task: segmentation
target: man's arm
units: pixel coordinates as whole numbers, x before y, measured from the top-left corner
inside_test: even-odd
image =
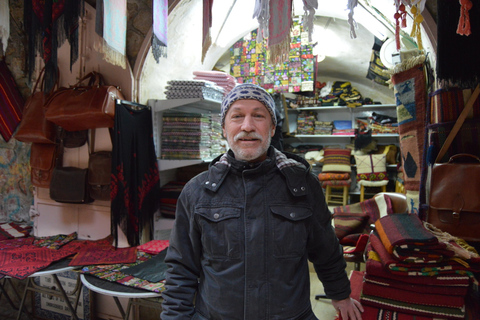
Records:
[[[162,320],[173,319],[177,320],[184,319],[191,319],[194,313],[194,300],[198,285],[198,279],[200,272],[200,252],[199,243],[194,226],[192,222],[193,218],[192,208],[189,205],[189,200],[187,185],[177,201],[177,208],[175,222],[170,239],[170,243],[165,261],[168,266],[166,276],[165,291],[161,293],[164,300],[162,306],[163,310],[161,316]]]
[[[361,314],[364,310],[360,302],[352,298],[348,298],[343,300],[332,300],[332,304],[337,311],[341,316],[341,320],[362,320]]]

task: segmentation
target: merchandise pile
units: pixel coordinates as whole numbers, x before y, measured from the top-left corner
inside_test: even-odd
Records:
[[[381,313],[395,313],[399,319],[408,319],[404,315],[420,317],[424,319],[465,319],[468,293],[471,286],[479,286],[474,274],[479,271],[480,259],[477,253],[461,241],[452,239],[445,240],[444,235],[435,233],[428,229],[415,214],[390,214],[374,222],[376,231],[370,235],[370,243],[367,249],[368,254],[361,292],[359,298],[367,313],[372,319]]]
[[[216,100],[221,101],[224,95],[224,89],[213,82],[204,80],[171,80],[167,82],[165,94],[167,99],[177,99],[196,98]]]
[[[317,121],[316,114],[317,113],[303,111],[298,114],[297,121],[297,130],[296,134],[301,135],[313,135],[315,131],[315,122]]]
[[[211,159],[225,151],[225,142],[222,137],[222,133],[220,115],[214,114],[184,113],[172,112],[165,112],[163,116],[163,125],[161,137],[161,159],[183,160],[190,159]]]
[[[224,72],[216,71],[194,71],[194,80],[203,80],[212,82],[224,89],[224,95],[228,94],[236,85],[236,79],[231,75]]]

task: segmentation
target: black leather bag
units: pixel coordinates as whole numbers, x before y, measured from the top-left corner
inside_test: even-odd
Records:
[[[87,179],[88,169],[84,169],[75,167],[55,167],[53,171],[52,178],[50,184],[50,198],[55,201],[63,203],[85,204],[93,201],[89,195],[87,187]]]
[[[112,155],[111,151],[98,151],[90,154],[89,158],[88,175],[88,185],[90,196],[95,200],[102,200],[106,201],[110,200],[110,189],[111,163]]]

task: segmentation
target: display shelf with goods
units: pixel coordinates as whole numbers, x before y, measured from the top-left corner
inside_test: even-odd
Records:
[[[187,156],[185,152],[183,158],[181,151],[178,155],[178,159],[168,159],[162,152],[162,132],[164,128],[164,115],[178,115],[178,116],[190,114],[203,115],[215,118],[219,117],[221,101],[207,98],[187,98],[181,99],[149,100],[147,104],[151,107],[153,126],[155,147],[160,171],[175,169],[198,164],[211,161],[211,157],[197,157]],[[176,143],[181,144],[181,142]]]
[[[323,106],[311,105],[307,107],[289,108],[287,111],[288,131],[284,139],[285,143],[289,144],[295,148],[302,145],[315,146],[325,148],[331,146],[343,148],[351,147],[355,140],[355,133],[354,131],[357,127],[357,118],[362,120],[370,118],[375,115],[380,115],[395,118],[397,117],[395,104],[374,104],[372,105],[363,105],[355,108],[351,108],[346,106]],[[317,124],[336,122],[351,128],[337,134],[315,134],[315,129],[298,128],[303,124],[303,120],[298,117],[306,114],[312,114]],[[373,127],[372,139],[375,140],[378,146],[387,145],[392,145],[399,146],[399,136],[394,126],[391,133],[382,133],[376,131]],[[392,183],[396,180],[398,164],[394,163],[388,163],[387,168],[388,176]],[[350,196],[355,198],[360,192],[356,183],[356,179],[353,179],[350,192]],[[312,168],[316,172],[322,172],[322,162],[312,164]],[[356,176],[356,165],[352,162],[352,176]]]

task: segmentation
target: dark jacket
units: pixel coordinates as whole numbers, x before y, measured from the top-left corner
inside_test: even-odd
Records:
[[[161,319],[246,319],[250,320],[267,319],[316,319],[311,308],[309,271],[307,258],[315,264],[315,268],[328,296],[334,299],[346,299],[350,293],[349,282],[345,272],[346,265],[342,251],[331,224],[331,215],[326,204],[318,179],[310,172],[308,162],[294,155],[286,155],[270,146],[268,159],[255,166],[234,159],[231,152],[214,160],[207,171],[195,177],[185,186],[178,200],[175,225],[173,229],[166,259],[168,268]]]

